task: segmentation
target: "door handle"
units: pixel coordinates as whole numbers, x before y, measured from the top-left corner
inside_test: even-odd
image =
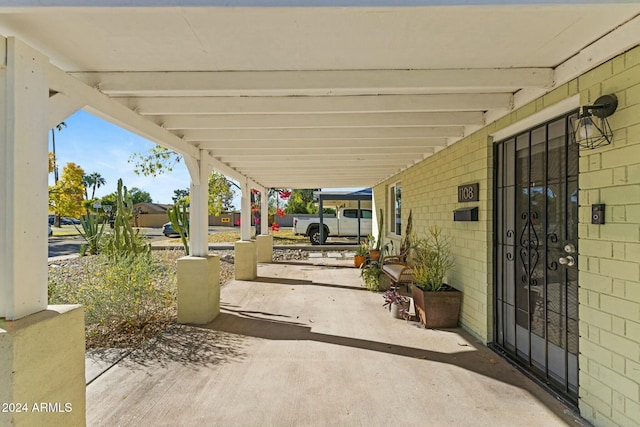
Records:
[[[575,259],[573,256],[569,255],[568,256],[559,258],[559,263],[562,265],[570,266],[574,266],[576,263]]]

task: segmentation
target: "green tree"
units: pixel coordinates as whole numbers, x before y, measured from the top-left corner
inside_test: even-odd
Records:
[[[164,173],[172,171],[174,166],[182,161],[182,156],[173,151],[157,145],[146,153],[133,153],[129,159],[129,163],[135,163],[134,172],[139,175],[150,176],[155,177]],[[210,176],[208,181],[209,192],[208,209],[210,214],[219,214],[223,211],[229,210],[233,208],[233,199],[235,192],[234,187],[239,188],[237,184],[230,180],[220,173],[214,171]],[[182,201],[188,203],[188,196],[182,198]]]
[[[178,203],[187,199],[190,193],[190,191],[187,187],[187,189],[178,189],[174,190],[174,195],[172,199],[174,203]]]
[[[291,194],[284,210],[286,214],[294,214],[298,213],[305,214],[309,213],[310,214],[317,213],[317,207],[315,207],[313,196],[314,191],[319,191],[316,189],[294,189]]]
[[[128,194],[131,198],[134,205],[138,203],[152,203],[151,194],[136,187],[132,187],[128,192]]]
[[[221,212],[231,210],[233,207],[233,199],[235,192],[233,186],[235,185],[223,175],[214,171],[209,175],[208,186],[209,193],[208,200],[208,210],[210,215],[219,215]]]
[[[117,196],[116,192],[105,195],[98,201],[100,201],[102,205],[107,205],[116,206]]]
[[[150,149],[148,153],[133,153],[128,160],[129,163],[135,163],[134,169],[134,173],[140,175],[156,177],[166,172],[171,172],[176,164],[181,162],[182,156],[179,154],[162,146],[156,145],[154,148]]]
[[[142,203],[152,203],[152,199],[149,193],[140,189],[136,187],[132,187],[128,192],[128,196],[130,196],[133,204]],[[114,206],[117,201],[117,191],[112,193],[108,194],[101,198],[100,201],[103,205],[110,205]]]
[[[91,199],[95,199],[95,193],[96,189],[101,187],[106,184],[106,180],[102,177],[100,173],[94,172],[83,177],[84,181],[85,189],[85,196],[87,200],[89,200],[88,193],[88,188],[92,189]]]
[[[82,215],[83,211],[83,203],[85,191],[84,180],[84,170],[79,166],[72,162],[65,165],[61,176],[58,182],[53,186],[49,187],[49,195],[50,207],[57,216],[70,217],[78,217]]]

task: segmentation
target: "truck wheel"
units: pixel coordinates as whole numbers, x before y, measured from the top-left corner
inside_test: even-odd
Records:
[[[325,228],[324,238],[322,242],[320,242],[320,232],[319,228],[314,228],[309,231],[309,239],[311,244],[314,245],[319,245],[326,242],[327,236],[327,231]]]

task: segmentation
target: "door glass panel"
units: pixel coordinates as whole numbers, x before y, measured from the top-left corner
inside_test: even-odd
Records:
[[[514,169],[515,164],[514,160],[515,152],[515,141],[516,140],[512,139],[504,143],[504,153],[505,155],[504,160],[506,164],[504,166],[504,185],[514,185],[515,170]]]
[[[495,195],[497,200],[496,224],[496,325],[496,340],[508,355],[560,392],[577,402],[578,378],[578,270],[577,266],[578,184],[578,152],[567,147],[566,116],[532,129],[504,142],[497,147],[498,172]],[[576,264],[571,266],[558,261],[572,255]],[[566,244],[573,245],[572,254],[565,250]]]
[[[549,139],[548,144],[548,182],[558,182],[566,178],[566,151],[567,147],[565,141],[565,119],[563,119],[553,122],[548,126]]]

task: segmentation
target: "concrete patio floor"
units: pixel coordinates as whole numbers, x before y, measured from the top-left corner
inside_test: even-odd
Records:
[[[498,356],[462,330],[424,330],[415,323],[391,318],[389,311],[382,308],[382,296],[362,289],[358,269],[348,267],[350,261],[314,258],[310,261],[259,265],[257,281],[234,281],[221,289],[223,312],[210,324],[203,327],[175,325],[142,348],[125,356],[118,352],[105,352],[100,363],[121,359],[87,385],[87,425],[94,426],[477,426],[557,426],[589,424]]]

